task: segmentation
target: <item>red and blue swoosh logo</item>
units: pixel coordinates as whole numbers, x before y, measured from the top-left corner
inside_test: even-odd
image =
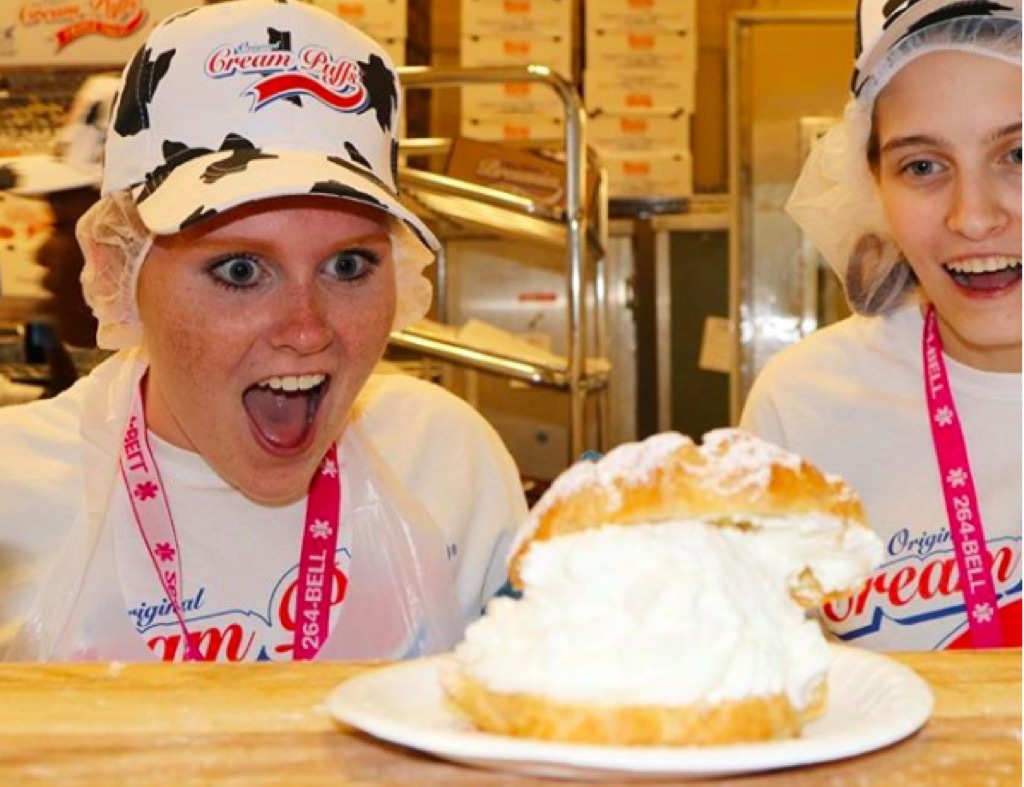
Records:
[[[345,112],[358,112],[364,108],[368,101],[368,93],[362,84],[349,82],[343,90],[335,92],[315,78],[307,74],[299,72],[289,72],[274,75],[259,82],[251,87],[249,91],[254,92],[257,100],[253,110],[258,110],[270,103],[281,98],[305,94],[313,97],[335,110]]]

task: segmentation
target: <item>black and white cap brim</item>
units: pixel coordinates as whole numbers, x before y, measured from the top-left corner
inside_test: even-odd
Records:
[[[226,211],[255,201],[287,196],[320,196],[348,200],[382,210],[401,220],[431,257],[439,251],[440,243],[427,226],[384,185],[346,160],[314,152],[253,150],[242,156],[236,152],[220,151],[195,157],[177,166],[154,187],[137,186],[132,191],[140,217],[147,228],[155,235],[173,234]]]

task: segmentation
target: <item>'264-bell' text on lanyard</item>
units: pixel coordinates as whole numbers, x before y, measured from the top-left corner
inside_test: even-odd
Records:
[[[963,431],[957,412],[945,366],[935,310],[930,305],[925,316],[922,345],[923,351],[925,392],[931,429],[950,530],[952,537],[972,642],[976,648],[993,648],[1002,646],[1003,636],[997,612],[997,599],[992,571],[992,561],[988,551]]]
[[[319,465],[310,483],[298,569],[293,650],[293,660],[312,660],[321,649],[329,633],[334,559],[340,531],[341,483],[336,447],[332,444]],[[120,461],[121,474],[138,528],[158,577],[184,636],[186,661],[204,660],[196,647],[196,640],[189,635],[182,607],[182,566],[177,531],[156,461],[149,445],[141,382],[133,397],[128,424],[123,437]]]

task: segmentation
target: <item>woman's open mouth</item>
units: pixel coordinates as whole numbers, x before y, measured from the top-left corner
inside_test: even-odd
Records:
[[[943,265],[946,271],[960,288],[974,292],[996,294],[1011,287],[1020,281],[1022,276],[1021,257],[993,255],[954,261]]]
[[[270,450],[290,452],[305,447],[321,403],[329,386],[329,376],[322,374],[272,376],[251,386],[243,394],[243,403],[251,424],[258,435]]]

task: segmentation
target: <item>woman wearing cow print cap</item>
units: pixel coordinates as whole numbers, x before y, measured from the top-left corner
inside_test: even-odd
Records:
[[[83,288],[99,323],[98,344],[121,351],[62,396],[0,413],[0,547],[18,558],[35,596],[7,594],[0,606],[6,619],[25,613],[8,659],[245,660],[408,657],[449,648],[505,579],[506,545],[526,511],[516,467],[495,433],[468,405],[436,386],[400,375],[371,376],[392,331],[424,315],[431,291],[421,272],[438,250],[437,240],[397,198],[396,179],[399,84],[383,48],[334,16],[300,2],[239,0],[179,13],[158,25],[124,72],[107,139],[101,200],[79,223],[78,236],[86,255]]]
[[[842,120],[814,149],[786,207],[843,280],[855,315],[776,355],[753,384],[741,425],[783,444],[848,479],[864,499],[869,519],[887,545],[887,559],[857,597],[825,608],[824,621],[842,639],[876,649],[897,650],[1021,646],[1021,10],[1020,0],[862,0],[858,9],[858,50],[851,97]]]

